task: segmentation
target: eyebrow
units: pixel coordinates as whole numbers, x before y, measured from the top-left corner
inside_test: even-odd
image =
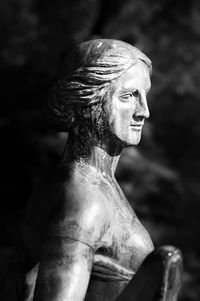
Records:
[[[136,90],[139,90],[135,88],[136,89],[132,88],[122,88],[120,91],[120,93],[132,92]]]
[[[132,88],[123,88],[120,90],[120,94],[130,92],[136,91],[140,91],[140,89],[134,88],[136,89]],[[144,90],[148,92],[151,88],[151,85],[149,86]]]

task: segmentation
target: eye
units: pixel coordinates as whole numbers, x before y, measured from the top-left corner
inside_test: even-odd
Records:
[[[138,90],[135,90],[135,91],[122,94],[120,97],[120,99],[124,102],[128,102],[129,101],[134,97],[138,97],[139,95],[139,94]]]
[[[120,98],[123,102],[127,102],[131,100],[132,96],[132,93],[126,93],[122,95],[121,94]]]

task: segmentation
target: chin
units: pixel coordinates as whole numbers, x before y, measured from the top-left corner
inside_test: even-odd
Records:
[[[141,139],[141,131],[139,131],[135,133],[131,135],[132,136],[128,138],[130,139],[127,139],[127,143],[129,146],[133,146],[138,145]]]
[[[110,140],[111,141],[112,141],[112,139],[114,144],[114,140],[119,146],[120,144],[122,148],[134,146],[138,145],[141,139],[141,131],[135,131],[134,133],[132,132],[131,134],[127,135],[114,134]]]
[[[137,135],[136,137],[132,137],[128,139],[124,139],[120,140],[123,142],[124,147],[129,147],[138,145],[141,139],[141,135]]]

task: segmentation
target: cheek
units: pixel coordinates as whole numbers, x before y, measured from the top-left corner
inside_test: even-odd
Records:
[[[130,125],[132,116],[131,117],[131,112],[130,108],[126,107],[113,105],[110,121],[110,123],[113,129],[118,132],[121,132],[128,129],[126,128]]]
[[[125,121],[124,122],[130,123],[129,122],[131,118],[130,109],[126,108],[126,109],[121,110],[121,119]]]

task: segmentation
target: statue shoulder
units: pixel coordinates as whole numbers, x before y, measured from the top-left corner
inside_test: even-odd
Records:
[[[100,244],[103,236],[108,228],[110,223],[108,210],[106,204],[106,197],[101,188],[94,184],[86,181],[78,181],[73,179],[67,182],[60,190],[59,194],[63,194],[53,208],[48,220],[47,234],[50,235],[60,236],[80,241],[85,243],[96,249]]]

